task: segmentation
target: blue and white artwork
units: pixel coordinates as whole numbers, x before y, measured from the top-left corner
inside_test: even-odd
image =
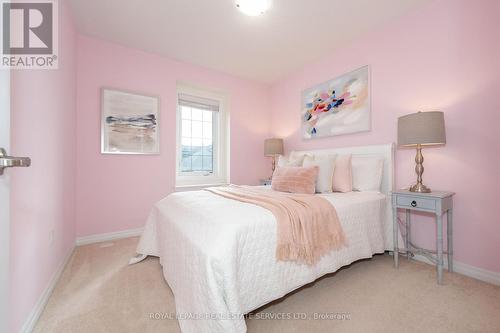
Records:
[[[102,153],[131,154],[159,154],[159,147],[158,109],[159,103],[158,98],[126,92],[108,89],[102,89],[102,136],[101,141],[102,149]]]

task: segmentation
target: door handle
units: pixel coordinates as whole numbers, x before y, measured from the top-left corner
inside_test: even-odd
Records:
[[[0,148],[0,175],[2,175],[4,171],[5,168],[14,167],[29,167],[31,164],[31,159],[28,157],[18,157],[8,156],[6,151],[2,148]]]

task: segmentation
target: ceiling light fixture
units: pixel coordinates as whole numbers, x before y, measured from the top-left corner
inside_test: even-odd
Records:
[[[236,6],[240,11],[249,16],[257,16],[262,15],[269,9],[271,4],[271,0],[236,0]]]

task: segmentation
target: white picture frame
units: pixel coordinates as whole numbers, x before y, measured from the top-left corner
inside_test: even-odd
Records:
[[[101,154],[131,154],[154,155],[160,154],[159,103],[159,97],[128,91],[111,88],[101,88]]]

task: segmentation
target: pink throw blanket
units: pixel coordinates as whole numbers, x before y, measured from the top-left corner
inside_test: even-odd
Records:
[[[257,205],[267,209],[273,213],[277,222],[277,238],[276,259],[282,261],[295,261],[313,265],[324,255],[335,249],[338,249],[345,245],[345,237],[335,209],[332,204],[324,198],[314,195],[286,193],[242,186],[231,185],[227,187],[221,187],[207,188],[206,190],[223,197]]]

